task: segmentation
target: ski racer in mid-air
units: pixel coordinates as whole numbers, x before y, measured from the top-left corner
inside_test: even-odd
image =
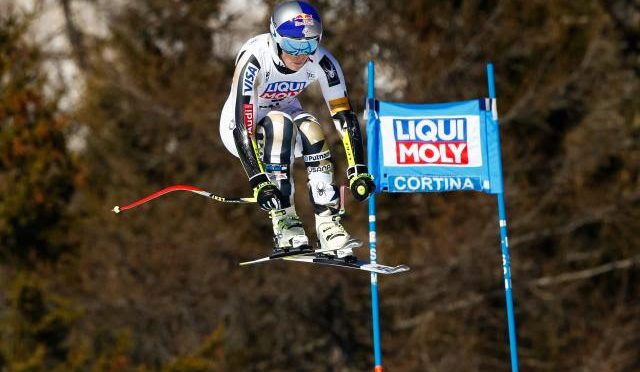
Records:
[[[339,208],[340,202],[339,187],[335,184],[330,152],[319,121],[301,107],[296,96],[315,81],[319,82],[323,96],[343,143],[348,164],[347,173],[350,188],[356,200],[365,201],[374,190],[373,180],[365,164],[360,126],[349,102],[344,76],[336,59],[320,45],[323,28],[319,13],[309,4],[302,1],[288,1],[275,6],[270,21],[270,32],[253,37],[243,45],[236,58],[236,66],[230,93],[221,114],[220,133],[226,148],[240,159],[259,206],[270,213],[274,235],[274,256],[281,254],[302,253],[309,251],[309,241],[294,205],[294,183],[292,177],[293,160],[302,156],[308,173],[308,189],[314,209],[316,233],[321,249],[331,249],[330,254],[342,258],[352,256],[353,240],[340,222]]]

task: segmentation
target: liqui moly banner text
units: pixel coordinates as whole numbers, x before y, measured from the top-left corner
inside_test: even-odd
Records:
[[[480,145],[480,129],[479,116],[423,116],[403,117],[385,116],[380,119],[381,136],[384,149],[384,165],[389,166],[422,166],[429,167],[446,165],[463,167],[476,166],[482,166],[482,157]]]
[[[373,170],[378,190],[390,192],[436,192],[466,190],[472,190],[495,193],[502,189],[501,164],[495,156],[500,156],[499,145],[489,143],[497,138],[497,123],[493,118],[490,106],[495,100],[472,100],[440,104],[415,104],[393,103],[381,101],[376,102],[377,115],[370,115],[369,120],[374,126],[368,126],[368,136],[372,137],[369,145],[377,146],[375,159],[370,159],[370,166]]]

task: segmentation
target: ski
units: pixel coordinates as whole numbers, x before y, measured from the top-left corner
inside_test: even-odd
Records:
[[[254,260],[239,263],[239,266],[246,266],[260,263],[265,262],[294,257],[303,256],[313,256],[335,250],[335,249],[320,248],[316,250],[310,250],[311,246],[306,246],[310,249],[302,252],[298,250],[281,253],[282,254],[272,255]],[[351,239],[340,249],[345,249],[350,248],[352,249],[360,247],[364,244],[360,239]]]
[[[410,270],[410,267],[406,265],[390,266],[360,260],[353,256],[350,256],[346,258],[338,258],[322,254],[318,254],[316,255],[311,255],[291,256],[282,258],[285,260],[315,264],[341,267],[355,269],[382,274],[395,274],[405,272]]]
[[[410,270],[409,266],[405,265],[391,266],[360,260],[353,256],[349,256],[344,258],[338,258],[323,253],[332,251],[335,249],[320,249],[313,251],[300,253],[298,250],[289,252],[285,252],[282,254],[268,256],[251,261],[241,262],[239,266],[246,266],[266,262],[278,260],[283,260],[340,267],[355,269],[382,274],[395,274],[405,272]],[[363,242],[357,239],[352,239],[347,242],[343,248],[356,248],[362,246]]]

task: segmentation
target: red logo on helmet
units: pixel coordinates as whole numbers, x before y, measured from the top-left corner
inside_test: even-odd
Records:
[[[293,18],[294,24],[296,26],[310,26],[314,25],[314,21],[312,15],[304,13],[302,13]]]

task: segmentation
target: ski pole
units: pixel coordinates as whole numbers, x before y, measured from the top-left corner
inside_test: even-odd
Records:
[[[189,191],[201,195],[219,202],[230,203],[256,203],[256,199],[252,197],[226,197],[220,196],[191,185],[173,185],[153,193],[143,198],[123,206],[115,206],[112,210],[113,212],[118,213],[125,210],[131,209],[168,193],[176,191]]]

